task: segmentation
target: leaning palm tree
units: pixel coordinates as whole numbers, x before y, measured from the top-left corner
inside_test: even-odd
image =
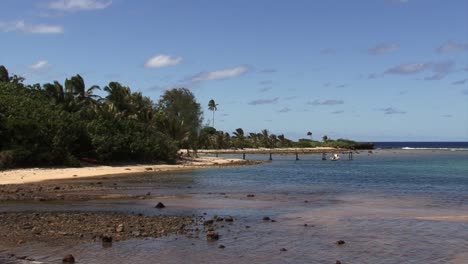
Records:
[[[217,111],[217,109],[218,103],[217,105],[213,99],[211,99],[208,104],[208,109],[213,112],[212,127],[214,127],[214,119],[215,111]]]
[[[243,149],[245,144],[245,136],[244,132],[242,128],[237,128],[233,133],[233,137],[235,144],[235,146],[240,148]]]

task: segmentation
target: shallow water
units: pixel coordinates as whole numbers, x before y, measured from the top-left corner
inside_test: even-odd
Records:
[[[58,263],[64,254],[72,253],[80,263],[333,263],[337,260],[347,263],[446,263],[459,264],[468,262],[468,151],[380,150],[371,156],[364,152],[356,156],[353,161],[341,160],[337,162],[321,161],[319,155],[301,155],[299,161],[295,161],[295,155],[273,155],[273,162],[256,166],[196,170],[176,173],[134,176],[119,179],[119,185],[131,188],[122,192],[144,194],[149,190],[158,197],[146,200],[106,200],[66,203],[33,203],[10,203],[2,205],[3,210],[107,210],[160,214],[233,215],[236,219],[233,224],[219,230],[221,237],[218,242],[207,242],[204,238],[168,237],[159,239],[135,240],[114,243],[112,248],[103,249],[99,243],[90,243],[52,247],[48,245],[27,243],[16,248],[3,248],[0,253],[13,251],[19,255],[27,255],[45,263]],[[162,211],[152,208],[159,200],[168,207]],[[269,216],[278,222],[262,222],[262,216]],[[246,158],[265,159],[269,157],[250,155]],[[347,243],[342,246],[335,245],[336,240],[343,240]],[[246,198],[249,193],[255,194],[255,198]],[[219,244],[226,245],[225,249],[218,249]],[[286,247],[285,253],[279,250]]]

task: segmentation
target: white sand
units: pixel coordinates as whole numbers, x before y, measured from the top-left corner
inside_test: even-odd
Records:
[[[182,164],[172,165],[153,165],[149,164],[141,165],[117,166],[95,166],[75,168],[41,168],[19,169],[0,171],[0,184],[19,184],[37,182],[49,180],[54,180],[91,177],[110,175],[116,175],[140,173],[149,173],[170,171],[183,170],[187,170],[199,168],[230,165],[239,165],[246,164],[246,161],[239,159],[228,159],[209,157],[202,157],[204,158],[190,159]]]

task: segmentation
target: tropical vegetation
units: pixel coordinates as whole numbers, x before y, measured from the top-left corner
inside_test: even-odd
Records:
[[[301,139],[296,142],[286,138],[283,134],[277,135],[265,129],[258,132],[246,132],[240,127],[231,133],[214,129],[214,113],[218,106],[212,98],[207,109],[213,112],[212,126],[202,126],[203,111],[192,92],[184,88],[176,88],[165,91],[156,103],[139,92],[134,92],[129,87],[114,81],[103,87],[93,86],[87,87],[84,80],[79,74],[68,78],[62,83],[55,81],[51,83],[27,85],[23,78],[16,75],[10,76],[6,68],[0,65],[0,168],[36,166],[53,166],[57,165],[78,166],[84,161],[93,163],[138,162],[176,162],[178,149],[202,149],[308,147],[325,146],[349,148],[373,148],[369,145],[342,139],[332,140],[324,135],[324,142],[312,141],[311,132],[307,133],[311,139]]]

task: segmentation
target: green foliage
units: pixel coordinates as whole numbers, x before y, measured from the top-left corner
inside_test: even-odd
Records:
[[[8,70],[2,65],[0,65],[0,82],[8,82],[10,80]]]
[[[93,94],[94,89],[100,89],[96,85],[86,89],[83,78],[78,74],[65,81],[65,88],[57,81],[44,84],[24,85],[21,77],[16,77],[0,82],[0,168],[8,168],[20,166],[45,166],[56,165],[79,166],[81,158],[95,159],[99,162],[129,162],[134,161],[153,162],[158,160],[170,162],[174,162],[181,142],[189,143],[197,140],[201,119],[201,110],[192,93],[185,89],[176,89],[168,91],[162,98],[160,107],[140,93],[132,93],[130,88],[113,81],[103,89],[108,94],[104,100]],[[0,75],[9,77],[7,71],[0,66]]]
[[[161,97],[159,103],[159,109],[164,115],[164,125],[165,131],[174,141],[178,142],[178,148],[185,148],[196,147],[202,122],[202,111],[199,103],[197,103],[193,94],[191,91],[185,88],[178,88],[165,91],[165,92]]]

